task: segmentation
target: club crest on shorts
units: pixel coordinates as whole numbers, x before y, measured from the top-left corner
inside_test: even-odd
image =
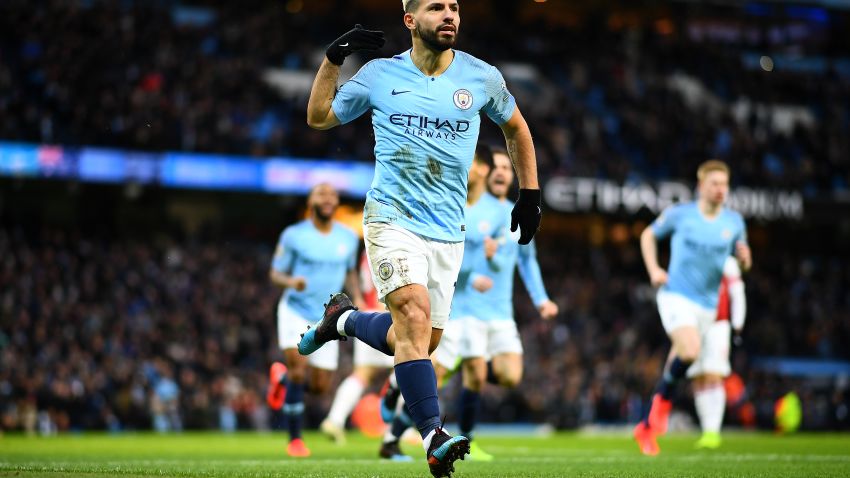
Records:
[[[389,279],[392,275],[394,271],[392,264],[388,261],[383,261],[385,262],[380,263],[378,267],[378,274],[381,280],[385,281]]]
[[[473,102],[473,97],[470,91],[463,89],[459,89],[454,92],[453,99],[455,106],[462,110],[467,110],[472,106]]]

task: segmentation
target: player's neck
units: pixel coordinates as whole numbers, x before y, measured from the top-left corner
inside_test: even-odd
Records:
[[[467,201],[467,205],[473,205],[478,202],[478,201],[486,190],[486,185],[484,181],[480,181],[480,182],[476,184],[470,183],[468,190]]]
[[[710,201],[700,200],[698,203],[698,207],[701,213],[707,218],[712,219],[717,216],[720,212],[723,206],[722,204],[717,204],[709,202]]]
[[[332,230],[333,224],[331,219],[324,220],[314,215],[311,218],[312,224],[313,222],[314,227],[322,233],[328,233]]]
[[[430,49],[421,39],[413,37],[413,46],[411,52],[411,59],[416,67],[427,76],[438,76],[447,70],[454,58],[454,53],[452,49],[441,51]]]

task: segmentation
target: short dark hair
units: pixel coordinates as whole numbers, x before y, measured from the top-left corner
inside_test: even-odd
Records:
[[[493,156],[491,148],[487,144],[479,143],[476,147],[474,156],[474,160],[478,163],[487,165],[491,170],[494,168],[494,163]]]
[[[407,13],[411,13],[417,10],[419,6],[420,0],[408,0],[405,6],[405,10],[403,10]]]

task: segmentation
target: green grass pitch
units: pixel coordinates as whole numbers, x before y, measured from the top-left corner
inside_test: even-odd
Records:
[[[378,442],[350,433],[348,445],[339,448],[317,434],[308,433],[305,438],[313,453],[312,458],[296,460],[286,458],[283,452],[284,435],[243,433],[228,435],[213,433],[187,433],[175,435],[129,434],[115,436],[89,433],[45,438],[33,438],[10,434],[0,438],[0,476],[37,477],[140,477],[144,476],[219,477],[429,477],[422,448],[404,444],[405,451],[417,458],[413,464],[382,462],[377,457]],[[498,458],[493,463],[457,462],[455,477],[692,477],[747,476],[757,477],[850,476],[850,435],[810,434],[779,436],[768,434],[727,434],[722,448],[712,452],[692,450],[696,436],[683,435],[661,438],[661,456],[650,458],[641,456],[629,437],[621,435],[587,435],[567,433],[544,438],[522,437],[481,437],[479,443]]]

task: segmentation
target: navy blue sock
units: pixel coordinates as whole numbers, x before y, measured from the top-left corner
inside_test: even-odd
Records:
[[[288,429],[289,431],[290,441],[301,437],[303,417],[305,407],[303,401],[305,389],[305,384],[287,381],[287,391],[282,411],[287,420]]]
[[[500,384],[499,380],[495,373],[493,368],[492,361],[488,361],[487,364],[487,374],[486,381],[491,384],[498,385]]]
[[[391,426],[391,432],[393,436],[398,440],[410,425],[410,423],[405,421],[399,414],[393,420]]]
[[[396,379],[406,403],[407,408],[423,439],[433,430],[440,426],[439,408],[436,378],[432,363],[429,359],[420,359],[401,363],[395,365]]]
[[[673,361],[665,369],[661,379],[658,384],[655,392],[659,394],[666,400],[670,400],[674,393],[679,380],[685,377],[688,368],[690,367],[691,363],[682,361],[679,357],[674,357]]]
[[[390,312],[375,313],[352,311],[347,318],[344,327],[346,335],[355,337],[374,348],[390,356],[394,355],[386,340],[387,334],[392,323],[392,318]]]
[[[463,387],[459,399],[458,420],[461,434],[471,440],[472,438],[472,431],[476,423],[480,400],[480,392],[473,391]]]

